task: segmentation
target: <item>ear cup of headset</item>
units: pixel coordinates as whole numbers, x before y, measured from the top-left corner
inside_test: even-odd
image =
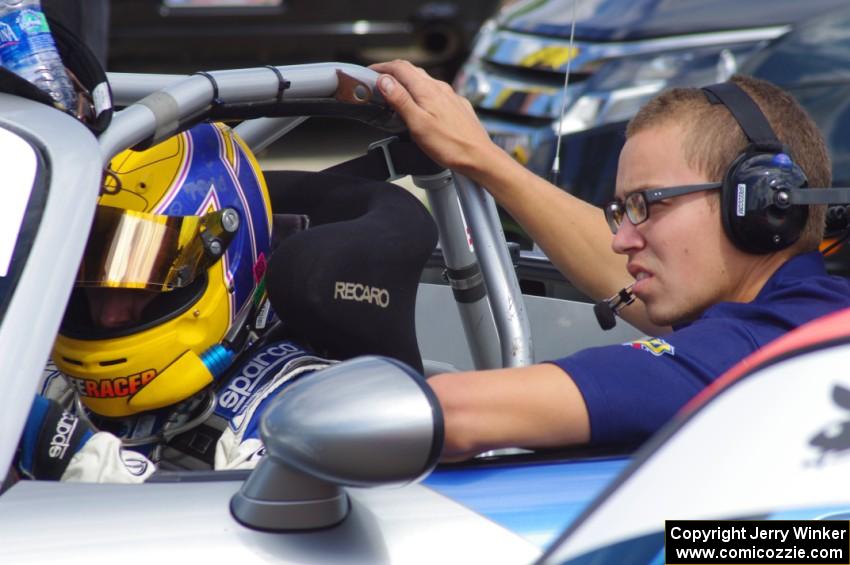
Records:
[[[769,153],[754,151],[747,151],[739,156],[728,169],[721,189],[721,212],[724,228],[728,237],[740,250],[754,254],[765,254],[787,248],[799,239],[808,217],[808,206],[790,206],[782,208],[775,204],[776,194],[783,190],[792,190],[807,186],[807,178],[801,169],[785,153]]]

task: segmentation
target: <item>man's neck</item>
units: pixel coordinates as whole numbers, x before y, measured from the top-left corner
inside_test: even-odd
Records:
[[[743,270],[736,287],[732,301],[739,302],[751,302],[756,298],[768,281],[778,269],[794,256],[790,251],[784,251],[768,254],[749,259],[748,264]]]

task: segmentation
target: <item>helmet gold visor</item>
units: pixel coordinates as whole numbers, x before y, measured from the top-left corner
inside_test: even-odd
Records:
[[[239,216],[233,208],[227,208],[201,216],[166,216],[105,206],[98,206],[76,282],[77,286],[143,289],[166,291],[189,285],[202,273],[221,258],[238,228]]]

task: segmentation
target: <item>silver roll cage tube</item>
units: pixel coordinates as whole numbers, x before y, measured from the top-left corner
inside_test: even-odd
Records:
[[[376,86],[378,74],[364,67],[342,63],[313,64],[214,71],[191,75],[165,75],[108,73],[115,104],[124,108],[115,112],[111,124],[99,139],[104,167],[118,152],[142,144],[152,144],[165,139],[207,116],[216,105],[274,103],[274,117],[258,117],[243,121],[234,129],[255,152],[261,150],[308,118],[302,115],[305,100],[330,101],[337,109],[366,104],[387,107]],[[468,273],[477,261],[481,274],[473,273],[470,279],[453,281],[455,290],[482,280],[487,293],[477,300],[457,303],[475,368],[518,367],[534,362],[530,325],[528,316],[492,196],[471,180],[447,171],[435,177],[414,177],[414,183],[426,189],[438,229],[440,242],[448,269]],[[400,119],[392,113],[390,118],[371,125],[399,132],[404,126]]]

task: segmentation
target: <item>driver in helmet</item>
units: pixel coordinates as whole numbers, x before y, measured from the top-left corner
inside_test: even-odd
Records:
[[[203,123],[144,152],[128,151],[116,157],[98,207],[87,247],[42,387],[31,412],[19,449],[18,469],[34,478],[91,481],[142,482],[157,468],[251,468],[262,453],[256,420],[266,400],[292,379],[330,364],[293,341],[275,341],[268,330],[276,319],[268,304],[263,280],[271,244],[272,212],[265,180],[254,157],[239,138],[225,125]]]

